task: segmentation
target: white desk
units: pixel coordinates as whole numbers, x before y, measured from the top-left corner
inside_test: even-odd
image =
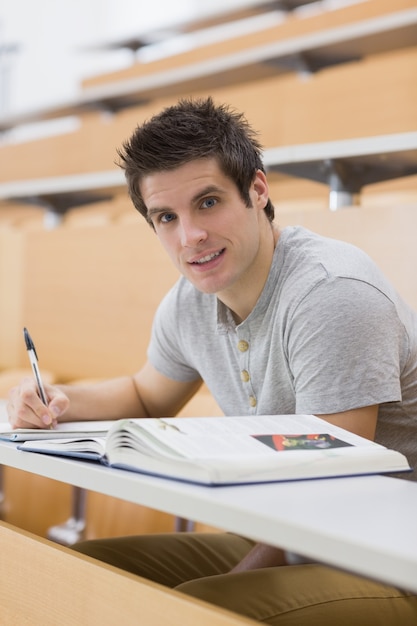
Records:
[[[264,154],[264,162],[268,172],[277,172],[281,174],[304,178],[329,185],[329,208],[333,210],[346,206],[357,204],[357,198],[365,185],[417,174],[417,131],[343,140],[280,147],[266,150]]]
[[[132,472],[110,469],[98,464],[19,451],[14,444],[0,442],[0,463],[74,485],[235,532],[271,544],[302,553],[310,557],[341,568],[417,592],[417,550],[416,531],[417,509],[417,484],[409,481],[379,476],[333,479],[232,487],[207,488],[142,475]]]

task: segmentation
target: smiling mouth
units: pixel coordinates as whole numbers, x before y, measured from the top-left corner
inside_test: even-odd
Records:
[[[223,253],[225,249],[220,250],[220,251],[207,255],[196,261],[191,262],[192,265],[204,265],[204,264],[209,262],[218,257]]]

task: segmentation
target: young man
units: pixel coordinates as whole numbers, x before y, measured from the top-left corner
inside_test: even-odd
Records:
[[[257,136],[242,115],[208,100],[183,100],[138,127],[120,152],[120,165],[125,171],[132,201],[151,226],[182,277],[160,304],[155,318],[145,366],[132,377],[119,378],[89,387],[47,387],[48,407],[43,406],[30,379],[10,393],[9,418],[14,427],[36,427],[60,421],[176,415],[204,381],[226,415],[314,413],[335,424],[404,452],[412,465],[417,465],[417,450],[412,441],[417,431],[417,315],[407,306],[368,257],[350,244],[323,238],[296,226],[280,231],[275,222]],[[346,577],[315,565],[277,568],[293,560],[281,551],[228,534],[203,535],[182,533],[161,537],[144,537],[87,542],[76,549],[167,585],[181,589],[271,624],[280,623],[282,608],[281,585],[296,576],[290,588],[296,604],[303,595],[299,583],[308,584],[312,604],[321,604],[324,576],[327,589],[353,588],[352,597],[385,597],[388,588],[361,582],[359,592],[356,578]],[[358,620],[359,605],[351,602],[353,612],[344,611],[350,625],[352,619]],[[328,615],[342,624],[339,615],[328,608]],[[405,601],[405,595],[391,589],[387,592]],[[284,601],[290,598],[287,584]]]

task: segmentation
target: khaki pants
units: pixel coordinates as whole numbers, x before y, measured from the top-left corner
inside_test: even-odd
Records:
[[[417,596],[316,564],[283,566],[250,571],[237,574],[228,574],[231,568],[241,560],[253,546],[253,542],[233,534],[221,533],[172,533],[160,535],[149,535],[89,541],[76,544],[73,549],[140,576],[273,626],[322,626],[328,625],[348,626],[417,626]]]

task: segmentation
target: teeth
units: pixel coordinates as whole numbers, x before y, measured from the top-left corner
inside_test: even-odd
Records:
[[[220,255],[220,252],[215,252],[215,253],[208,255],[202,258],[197,261],[194,263],[201,264],[205,263]]]

